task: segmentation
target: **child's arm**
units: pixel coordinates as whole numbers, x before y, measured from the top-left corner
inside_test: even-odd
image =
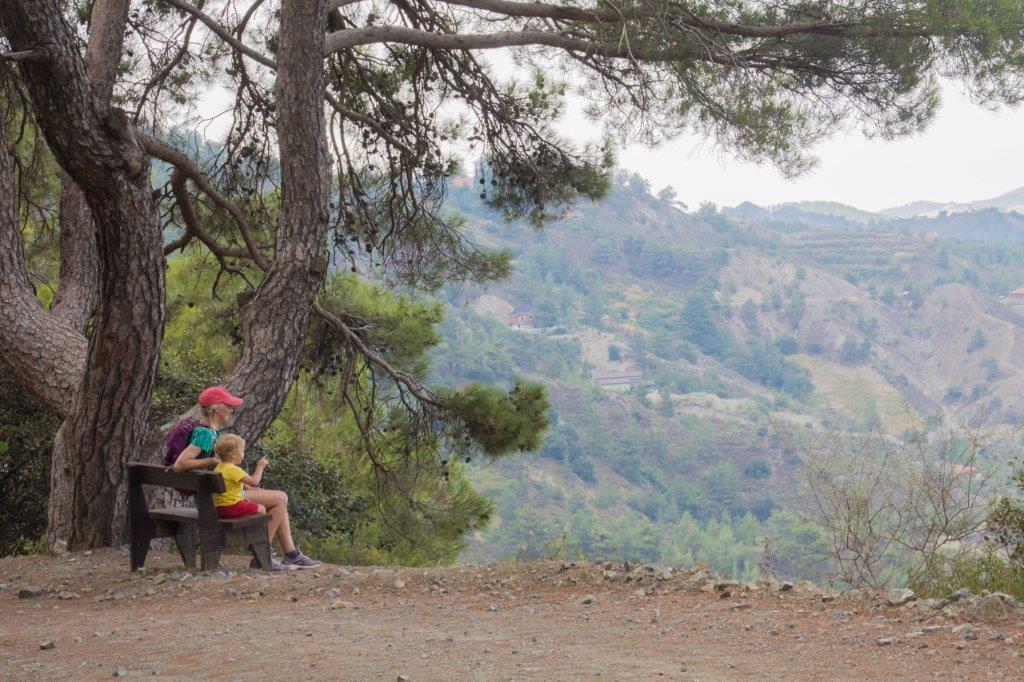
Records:
[[[269,461],[265,456],[258,461],[254,470],[253,474],[244,476],[241,480],[243,484],[253,487],[258,487],[260,483],[264,469],[268,466]]]

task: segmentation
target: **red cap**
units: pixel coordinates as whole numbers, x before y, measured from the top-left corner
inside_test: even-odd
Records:
[[[231,406],[239,406],[243,404],[243,399],[231,395],[225,387],[221,386],[215,386],[207,388],[201,392],[198,402],[201,407],[206,407],[221,403]]]

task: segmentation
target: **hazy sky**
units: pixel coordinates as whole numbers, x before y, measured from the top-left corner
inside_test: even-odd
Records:
[[[945,88],[942,108],[932,125],[921,134],[893,142],[866,139],[857,132],[833,138],[821,144],[817,150],[819,166],[809,174],[792,181],[784,178],[771,166],[745,163],[724,155],[698,138],[682,138],[653,150],[637,146],[619,152],[619,165],[647,176],[655,190],[672,184],[681,200],[694,208],[702,201],[709,200],[723,206],[733,206],[745,200],[764,205],[801,200],[833,200],[868,210],[877,210],[920,200],[967,202],[992,197],[1024,185],[1024,108],[988,111],[974,104],[955,86]],[[571,115],[571,125],[578,126],[581,120]]]

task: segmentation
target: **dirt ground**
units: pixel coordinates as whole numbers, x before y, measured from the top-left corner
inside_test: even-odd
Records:
[[[822,596],[799,588],[786,592],[743,588],[697,591],[684,573],[668,578],[651,575],[644,582],[606,581],[598,565],[567,566],[554,562],[429,569],[324,566],[319,569],[271,576],[247,569],[248,558],[227,556],[220,571],[188,575],[173,555],[154,552],[143,572],[130,574],[125,551],[107,550],[92,555],[0,558],[0,679],[106,679],[113,676],[200,679],[458,680],[811,679],[1024,679],[1024,622],[976,624],[978,638],[967,640],[953,634],[954,621],[915,609],[886,607],[876,599]],[[18,596],[28,586],[43,590],[37,597]],[[891,636],[900,641],[883,645],[877,641]]]

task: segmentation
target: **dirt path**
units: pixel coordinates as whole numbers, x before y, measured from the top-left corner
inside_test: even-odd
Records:
[[[953,622],[911,609],[882,608],[874,601],[822,601],[821,596],[795,590],[781,595],[735,588],[730,596],[690,589],[684,574],[662,581],[653,576],[643,584],[605,581],[598,566],[563,567],[555,562],[425,570],[329,567],[295,574],[268,576],[245,569],[246,559],[227,556],[224,572],[186,577],[173,556],[154,553],[144,574],[129,574],[125,553],[112,549],[92,556],[22,557],[0,560],[0,679],[107,679],[116,674],[194,679],[275,679],[408,680],[745,679],[1023,679],[1024,624],[1016,622],[977,626],[978,639],[966,641],[952,634]],[[43,587],[43,595],[19,599],[26,586]],[[902,641],[883,646],[876,640],[894,636]]]

